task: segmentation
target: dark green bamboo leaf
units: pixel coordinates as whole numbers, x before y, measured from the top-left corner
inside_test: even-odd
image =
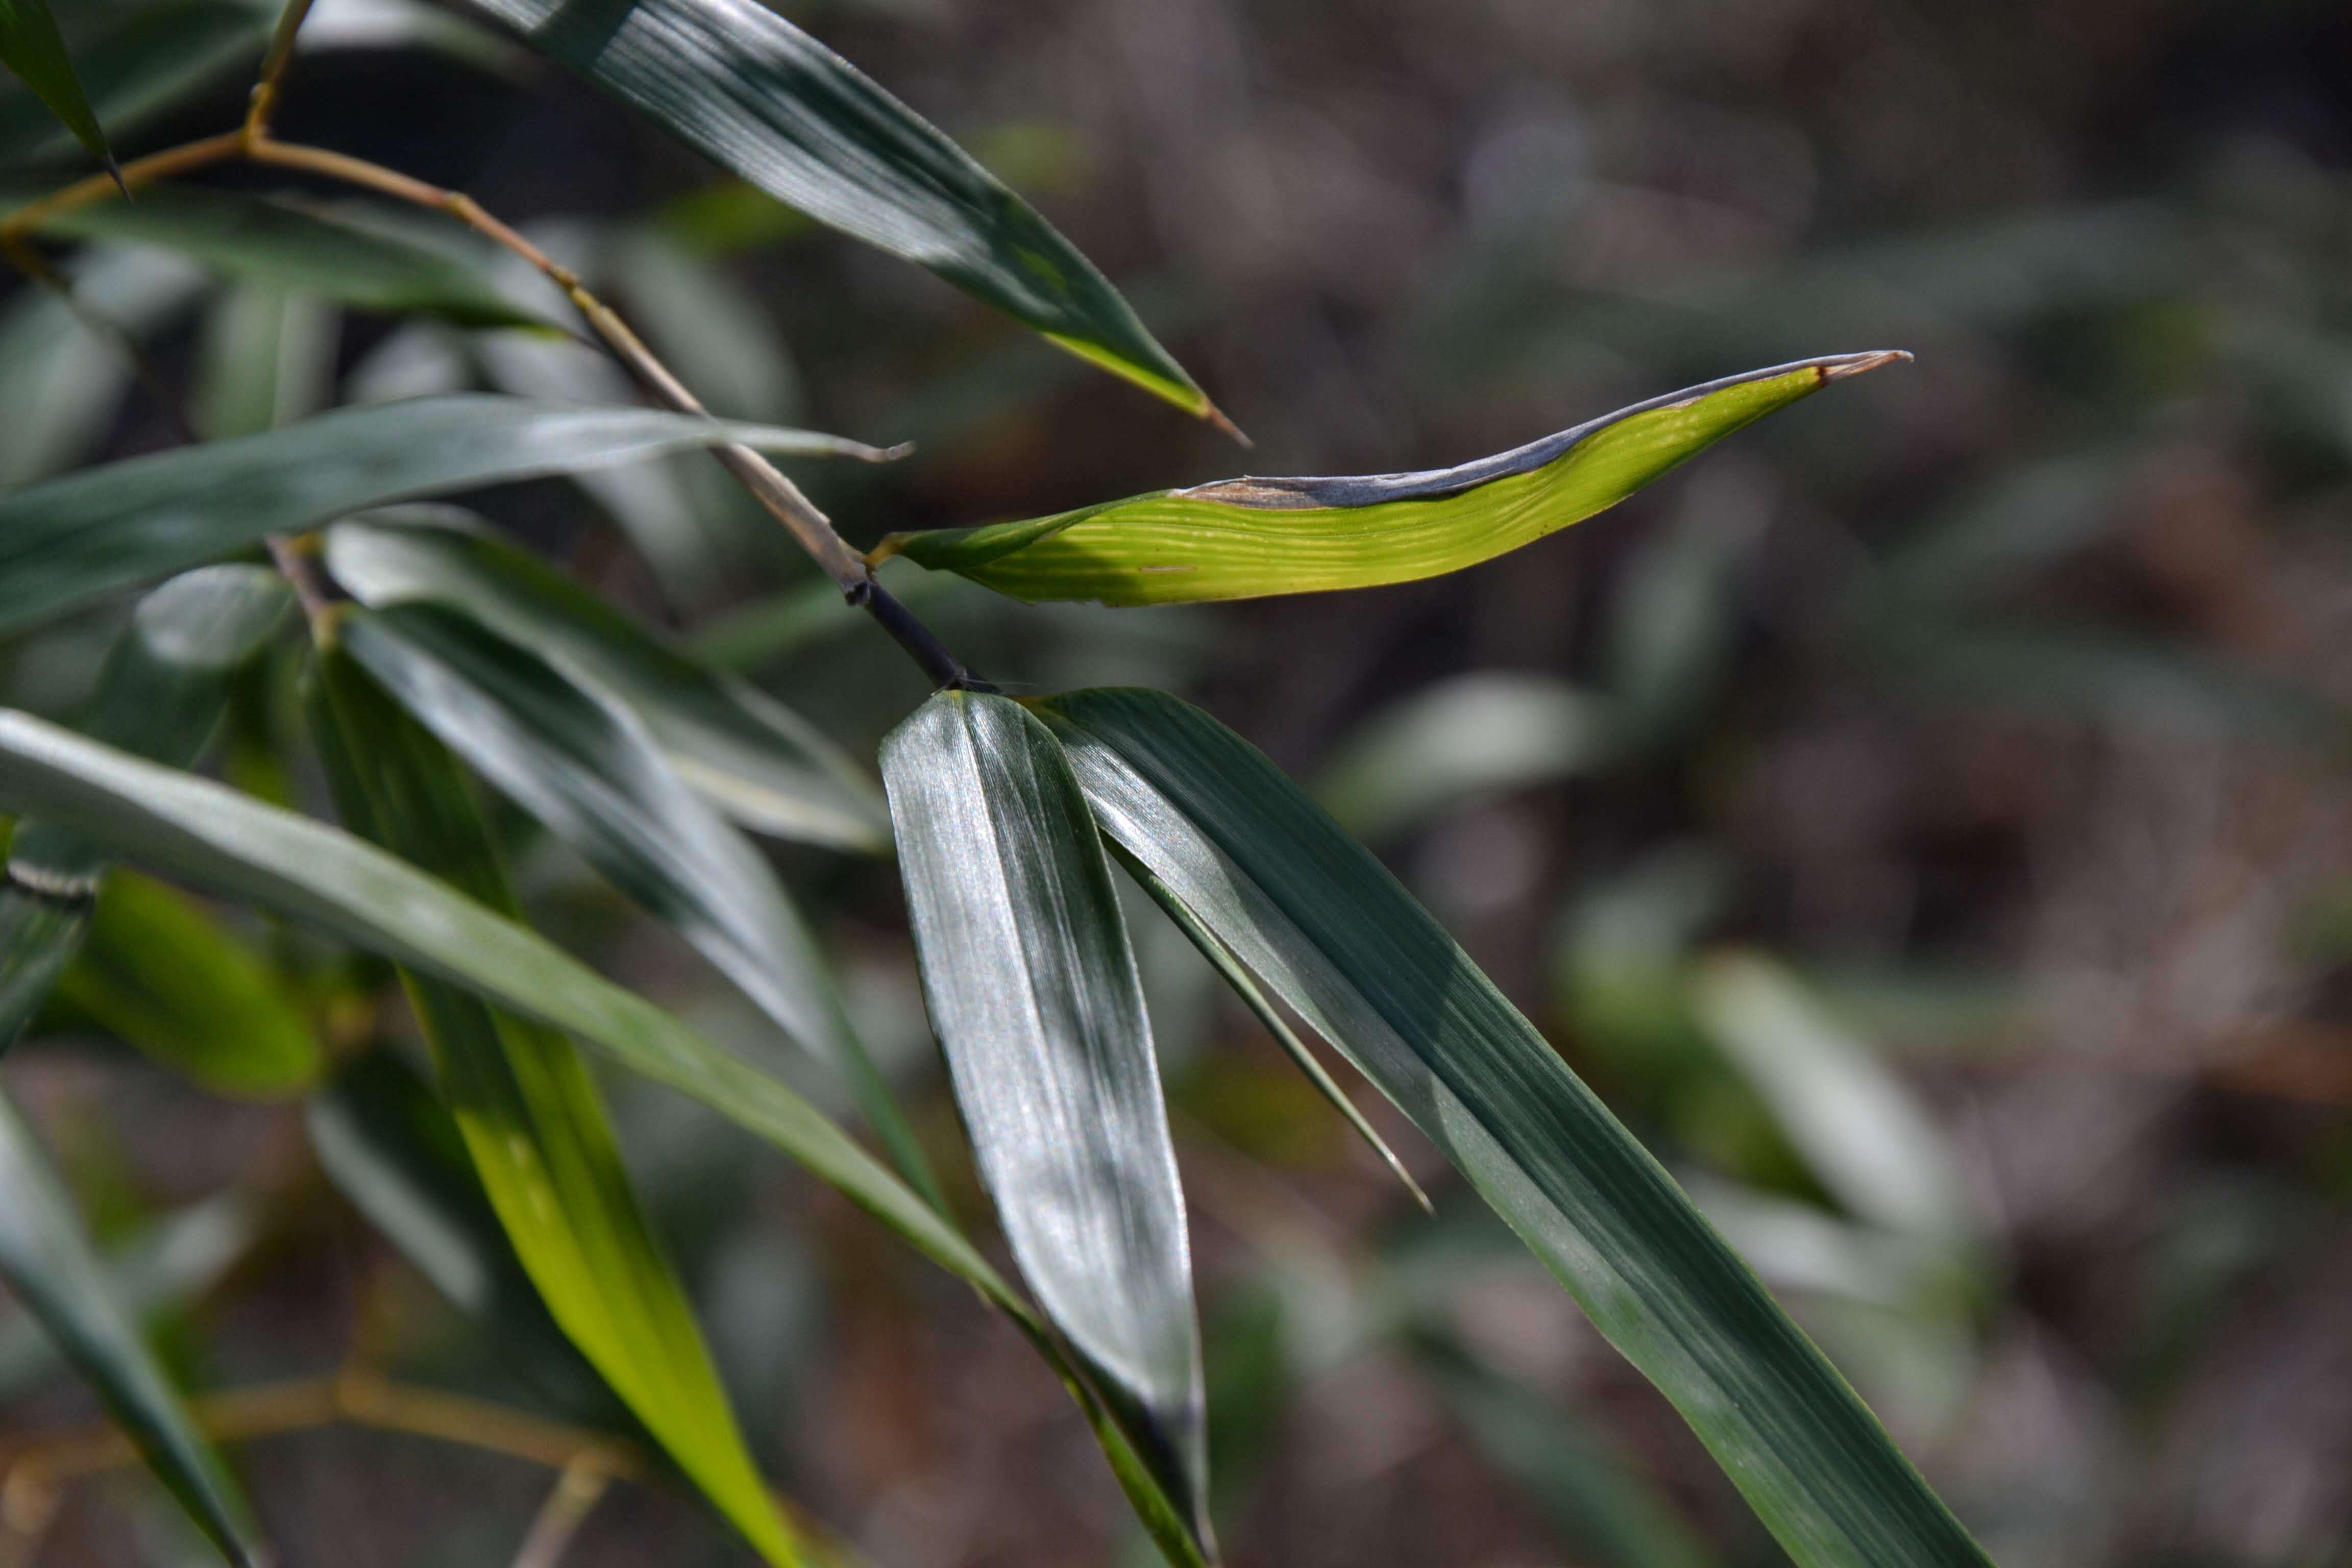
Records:
[[[778,837],[872,851],[888,847],[887,815],[873,780],[805,721],[742,681],[689,659],[607,602],[453,510],[415,508],[336,524],[327,534],[327,563],[336,580],[363,603],[379,607],[418,600],[446,605],[566,658],[635,710],[681,776],[739,823]]]
[[[0,0],[0,60],[36,95],[97,161],[112,172],[116,163],[104,132],[87,99],[61,35],[45,0]]]
[[[1209,1538],[1202,1365],[1182,1200],[1139,976],[1099,838],[1057,742],[1016,703],[994,695],[953,691],[937,695],[884,741],[882,760],[927,1000],[979,1164],[1015,1258],[1045,1314],[1077,1353],[1100,1395],[1185,1511],[1205,1551]]]
[[[216,1453],[201,1434],[160,1362],[110,1291],[105,1270],[37,1144],[4,1096],[0,1099],[0,1278],[48,1331],[59,1351],[93,1386],[161,1479],[210,1538],[234,1563],[258,1563],[258,1537],[251,1513]]]
[[[572,1035],[625,1068],[698,1100],[778,1147],[1002,1310],[1038,1348],[1081,1405],[1130,1500],[1178,1568],[1196,1568],[1203,1562],[1180,1513],[1076,1372],[1030,1306],[944,1217],[789,1087],[736,1060],[657,1007],[596,975],[528,930],[352,836],[176,770],[143,763],[28,715],[0,710],[0,810],[50,812],[103,837],[124,853],[222,896],[253,902]]]
[[[551,1026],[493,1009],[466,989],[406,970],[401,978],[433,1052],[444,1091],[494,1209],[537,1289],[566,1333],[711,1502],[770,1563],[790,1568],[801,1554],[744,1444],[687,1298],[636,1201],[594,1081],[573,1045]],[[509,920],[520,913],[454,757],[397,709],[337,647],[323,649],[310,713],[340,809],[361,833],[395,849]]]
[[[58,994],[64,1002],[144,1055],[215,1092],[238,1098],[274,1099],[298,1093],[315,1080],[325,1063],[317,1037],[273,971],[252,950],[226,932],[195,903],[176,890],[132,873],[110,873],[77,961],[61,975]]]
[[[205,440],[218,440],[260,433],[315,414],[331,401],[342,325],[341,310],[325,300],[257,285],[237,285],[224,290],[208,305],[200,321],[189,399],[190,419]]]
[[[260,1205],[249,1194],[231,1189],[143,1224],[120,1245],[110,1248],[104,1263],[109,1293],[128,1320],[151,1324],[171,1317],[208,1294],[248,1252],[262,1232]],[[0,1324],[0,1405],[32,1392],[62,1367],[56,1344],[39,1321],[29,1312],[19,1312]]]
[[[1347,478],[1240,479],[1139,496],[1033,521],[889,535],[873,554],[876,561],[900,554],[928,568],[953,571],[1021,600],[1095,600],[1118,605],[1187,603],[1371,586],[1453,573],[1513,550],[1612,506],[1721,438],[1823,386],[1909,355],[1895,351],[1833,356],[1755,371],[1650,400],[1512,450],[1445,469]]]
[[[473,327],[555,327],[547,318],[503,295],[485,278],[449,255],[408,242],[389,230],[352,222],[341,214],[291,199],[183,186],[162,186],[141,191],[135,200],[98,203],[69,209],[44,222],[42,233],[167,249],[236,278],[335,300],[356,309],[386,313],[425,313]]]
[[[573,68],[730,170],[823,222],[919,264],[1043,332],[1051,342],[1197,415],[1214,416],[1206,397],[1097,269],[1031,207],[919,116],[816,40],[751,0],[473,0],[475,6],[515,28],[534,47]]]
[[[230,70],[258,59],[270,21],[258,6],[233,0],[169,0],[143,10],[84,50],[78,63],[79,79],[95,118],[121,137]],[[0,163],[12,163],[60,152],[76,139],[34,94],[0,98]]]
[[[637,409],[576,407],[495,395],[460,395],[333,412],[263,434],[131,458],[0,496],[0,630],[9,630],[145,579],[255,543],[269,532],[298,531],[352,511],[393,501],[734,442],[788,454],[880,458],[879,451],[835,437]]]
[[[935,1203],[945,1204],[908,1123],[850,1025],[817,942],[764,858],[671,772],[645,730],[625,710],[568,672],[457,609],[422,603],[347,614],[339,631],[341,644],[390,694],[495,785],[578,851],[631,898],[677,929],[793,1040],[839,1070],[902,1175]]]
[[[451,1304],[494,1333],[518,1375],[570,1414],[607,1429],[633,1421],[604,1379],[561,1329],[518,1258],[474,1169],[459,1128],[427,1084],[390,1051],[375,1050],[358,1058],[308,1103],[307,1121],[311,1145],[330,1180]]]
[[[1197,710],[1160,693],[1100,689],[1038,704],[1061,738],[1103,828],[1161,878],[1243,961],[1411,1115],[1560,1279],[1601,1331],[1676,1405],[1789,1553],[1807,1568],[1985,1567],[1986,1559],[1848,1387],[1663,1171],[1397,881],[1255,750]]]
[[[189,765],[205,750],[225,710],[230,679],[282,623],[293,599],[273,572],[233,564],[185,573],[142,599],[101,672],[90,709],[80,718],[83,731],[104,742],[173,765]],[[110,857],[70,830],[35,818],[20,824],[10,846],[5,882],[0,882],[0,1051],[5,1051],[42,1004],[80,946]]]
[[[1387,1165],[1425,1212],[1434,1212],[1429,1197],[1397,1155],[1292,1028],[1227,947],[1156,874],[1114,840],[1105,845],[1120,866],[1153,899],[1318,1091]]]

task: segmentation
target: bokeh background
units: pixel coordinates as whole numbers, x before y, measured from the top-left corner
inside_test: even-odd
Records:
[[[782,6],[977,152],[1098,260],[1258,445],[1246,455],[901,265],[749,196],[563,74],[425,6],[325,0],[282,129],[467,189],[593,275],[717,409],[920,447],[890,470],[806,477],[851,537],[1024,515],[1227,474],[1381,471],[1458,462],[1687,384],[1814,353],[1899,346],[1917,354],[1748,430],[1621,509],[1470,573],[1373,592],[1177,612],[1019,606],[902,566],[888,578],[968,659],[1014,691],[1143,681],[1191,696],[1263,746],[1376,847],[1710,1210],[2005,1565],[2315,1565],[2352,1562],[2352,811],[2343,786],[2352,584],[2352,13],[2331,0],[932,0]],[[1688,1434],[1396,1115],[1370,1107],[1438,1200],[1424,1218],[1157,916],[1137,910],[1202,1273],[1223,1537],[1233,1564],[1765,1564],[1781,1560]],[[630,1150],[765,1462],[802,1505],[873,1563],[919,1568],[1148,1561],[1078,1415],[1009,1329],[784,1163],[682,1101],[614,1082]],[[496,1340],[394,1258],[318,1170],[300,1107],[213,1096],[110,1038],[99,975],[53,1011],[5,1068],[194,1384],[213,1390],[330,1371],[358,1344],[404,1376],[547,1411]],[[912,666],[826,595],[715,471],[687,465],[485,495],[479,509],[805,712],[862,754],[923,695]],[[617,401],[626,387],[584,349],[358,317],[215,282],[150,253],[89,251],[70,263],[215,428],[467,383]],[[236,1454],[290,1563],[507,1563],[551,1479],[522,1463],[402,1437],[336,1429],[255,1441]],[[0,302],[0,476],[11,482],[173,439],[103,342],[24,289]],[[858,1012],[977,1221],[888,865],[790,849],[779,857],[837,954]],[[533,909],[560,938],[744,1049],[774,1049],[741,998],[571,861],[512,825]],[[71,1489],[38,1557],[58,1566],[202,1561],[151,1483],[118,1473]],[[409,1027],[373,972],[225,910],[339,1051]],[[570,1551],[578,1564],[746,1560],[677,1488],[617,1489]],[[230,123],[257,52],[251,21],[125,129],[134,150]],[[247,786],[303,796],[286,659],[241,702],[223,766]],[[16,1438],[89,1418],[21,1321],[0,1315],[0,1430]],[[6,701],[69,714],[116,620],[93,615],[11,656]],[[45,154],[21,96],[0,106],[0,153]],[[67,22],[95,38],[130,9],[91,0]]]

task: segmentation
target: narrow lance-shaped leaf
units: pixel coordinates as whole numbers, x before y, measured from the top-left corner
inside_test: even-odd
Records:
[[[887,816],[873,779],[806,721],[742,681],[688,659],[630,616],[454,508],[403,508],[334,525],[327,533],[326,560],[333,578],[364,604],[379,607],[418,600],[447,605],[576,664],[635,710],[686,781],[742,825],[779,837],[867,851],[887,848]]]
[[[1342,478],[1238,479],[1117,500],[1037,520],[889,535],[873,554],[876,561],[900,554],[928,568],[952,571],[1021,600],[1095,600],[1117,605],[1186,603],[1364,587],[1453,573],[1516,549],[1614,505],[1719,439],[1827,384],[1909,355],[1894,351],[1840,355],[1763,369],[1664,395],[1493,457],[1439,470]]]
[[[453,1305],[493,1333],[509,1364],[521,1378],[572,1415],[601,1426],[633,1427],[625,1407],[559,1326],[520,1262],[471,1163],[461,1131],[432,1088],[391,1051],[378,1048],[356,1058],[309,1102],[306,1120],[312,1149],[332,1184]]]
[[[506,297],[487,279],[449,255],[421,247],[388,231],[350,221],[332,210],[306,205],[289,199],[182,186],[163,186],[141,191],[135,200],[90,204],[59,212],[42,222],[42,232],[114,243],[152,246],[182,254],[233,277],[329,299],[362,310],[395,313],[422,312],[476,327],[553,327],[546,318]]]
[[[0,498],[0,632],[64,611],[111,591],[256,543],[268,533],[299,531],[340,515],[392,501],[731,443],[791,454],[880,458],[882,452],[835,437],[645,410],[579,407],[493,395],[457,395],[333,412],[258,435],[123,460],[22,489]]]
[[[992,695],[950,690],[934,697],[886,739],[881,753],[929,1011],[950,1066],[959,1105],[1013,1254],[1045,1314],[1073,1348],[1100,1395],[1186,1510],[1203,1548],[1208,1539],[1202,1375],[1182,1200],[1141,990],[1108,864],[1085,799],[1053,734],[1013,701]]]
[[[174,765],[191,764],[209,742],[226,707],[230,679],[281,623],[293,601],[282,581],[259,567],[226,566],[189,572],[143,599],[110,657],[81,728],[102,741]],[[19,825],[0,890],[0,1051],[5,1051],[40,1006],[80,945],[109,857],[72,831],[34,819]]]
[[[435,604],[348,613],[340,628],[341,644],[391,695],[509,797],[573,847],[633,899],[676,927],[794,1041],[836,1068],[903,1175],[935,1203],[944,1204],[914,1133],[850,1025],[814,937],[759,852],[673,774],[642,727],[619,707],[564,669],[457,611]]]
[[[103,1267],[31,1133],[4,1096],[0,1099],[0,1279],[41,1321],[62,1353],[90,1384],[139,1447],[155,1473],[222,1552],[237,1563],[255,1563],[258,1538],[251,1514],[219,1458],[203,1436],[154,1352],[112,1297]]]
[[[61,35],[45,0],[0,0],[0,61],[17,76],[98,161],[112,172],[116,164],[104,132],[87,99]]]
[[[1254,748],[1191,706],[1156,692],[1104,690],[1061,696],[1038,704],[1064,743],[1102,827],[1160,876],[1244,962],[1412,1117],[1567,1286],[1602,1332],[1673,1401],[1792,1557],[1806,1568],[1982,1567],[1988,1561],[1844,1383],[1664,1173],[1397,881]]]
[[[1424,1211],[1434,1213],[1429,1197],[1398,1156],[1292,1028],[1229,949],[1156,874],[1115,840],[1106,845],[1121,868],[1151,897],[1318,1091],[1386,1164]]]
[[[79,78],[96,118],[119,136],[182,102],[187,95],[236,66],[249,64],[260,52],[269,19],[247,0],[170,0],[139,9],[118,29],[94,40],[78,59]],[[0,163],[13,163],[62,150],[73,138],[39,99],[27,94],[0,102]]]
[[[1051,342],[1197,415],[1214,415],[1206,397],[1094,266],[1031,207],[927,121],[823,45],[754,0],[473,0],[473,4],[769,195],[860,239],[917,263],[1043,332]]]
[[[605,1052],[617,1064],[697,1099],[778,1147],[1002,1309],[1044,1354],[1086,1412],[1121,1485],[1175,1563],[1200,1564],[1180,1512],[1089,1391],[1028,1303],[941,1215],[790,1088],[729,1056],[657,1006],[595,974],[535,934],[402,861],[338,830],[179,771],[149,764],[27,715],[0,710],[0,810],[42,810],[100,836],[128,856],[220,895],[250,901],[551,1026]]]
[[[58,998],[145,1056],[215,1093],[240,1098],[276,1099],[299,1092],[318,1078],[325,1062],[316,1034],[278,976],[257,952],[216,924],[196,902],[170,887],[120,869],[108,876],[78,959],[60,976]]]
[[[639,1208],[593,1080],[572,1043],[547,1026],[494,1010],[463,988],[406,971],[401,979],[432,1049],[446,1099],[504,1229],[556,1321],[685,1472],[768,1562],[784,1568],[800,1562],[798,1549],[747,1450],[685,1294]],[[455,760],[331,646],[322,650],[310,709],[338,805],[353,826],[513,920],[520,914]]]

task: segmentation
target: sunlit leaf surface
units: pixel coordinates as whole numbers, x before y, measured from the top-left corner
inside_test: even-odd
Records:
[[[1054,698],[1037,705],[1066,745],[1102,827],[1152,869],[1258,974],[1412,1116],[1566,1285],[1601,1331],[1673,1401],[1793,1558],[1812,1565],[1985,1564],[1986,1558],[1884,1433],[1865,1407],[1671,1180],[1395,879],[1255,749],[1199,710],[1158,692],[1100,689]]]
[[[883,761],[926,995],[978,1162],[1024,1277],[1146,1459],[1189,1507],[1193,1531],[1205,1542],[1207,1476],[1202,1368],[1183,1207],[1140,984],[1099,837],[1059,745],[1040,721],[1003,697],[950,690],[935,696],[884,742]]]
[[[1129,498],[1036,520],[890,535],[874,553],[877,560],[898,554],[931,569],[953,571],[1021,600],[1091,600],[1124,605],[1198,602],[1372,586],[1452,573],[1513,550],[1611,507],[1726,436],[1832,383],[1907,356],[1885,352],[1842,355],[1759,370],[1651,400],[1493,457],[1439,470],[1340,478],[1239,479]]]
[[[569,0],[472,0],[472,5],[519,31],[533,46],[581,72],[733,173],[824,223],[919,264],[1038,330],[1055,343],[1198,415],[1209,412],[1209,401],[1095,267],[1025,203],[936,129],[832,51],[753,0],[635,0],[583,5]]]

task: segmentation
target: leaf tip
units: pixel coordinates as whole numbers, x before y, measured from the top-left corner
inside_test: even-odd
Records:
[[[112,180],[119,192],[126,201],[132,200],[132,191],[125,179],[119,163],[110,148],[100,148],[100,156],[105,171]]]
[[[1894,363],[1910,363],[1916,358],[1911,352],[1903,350],[1882,350],[1863,352],[1826,359],[1819,363],[1820,377],[1824,384],[1855,376]]]
[[[1244,450],[1255,450],[1255,441],[1213,403],[1204,403],[1202,416],[1213,427],[1232,439]]]

